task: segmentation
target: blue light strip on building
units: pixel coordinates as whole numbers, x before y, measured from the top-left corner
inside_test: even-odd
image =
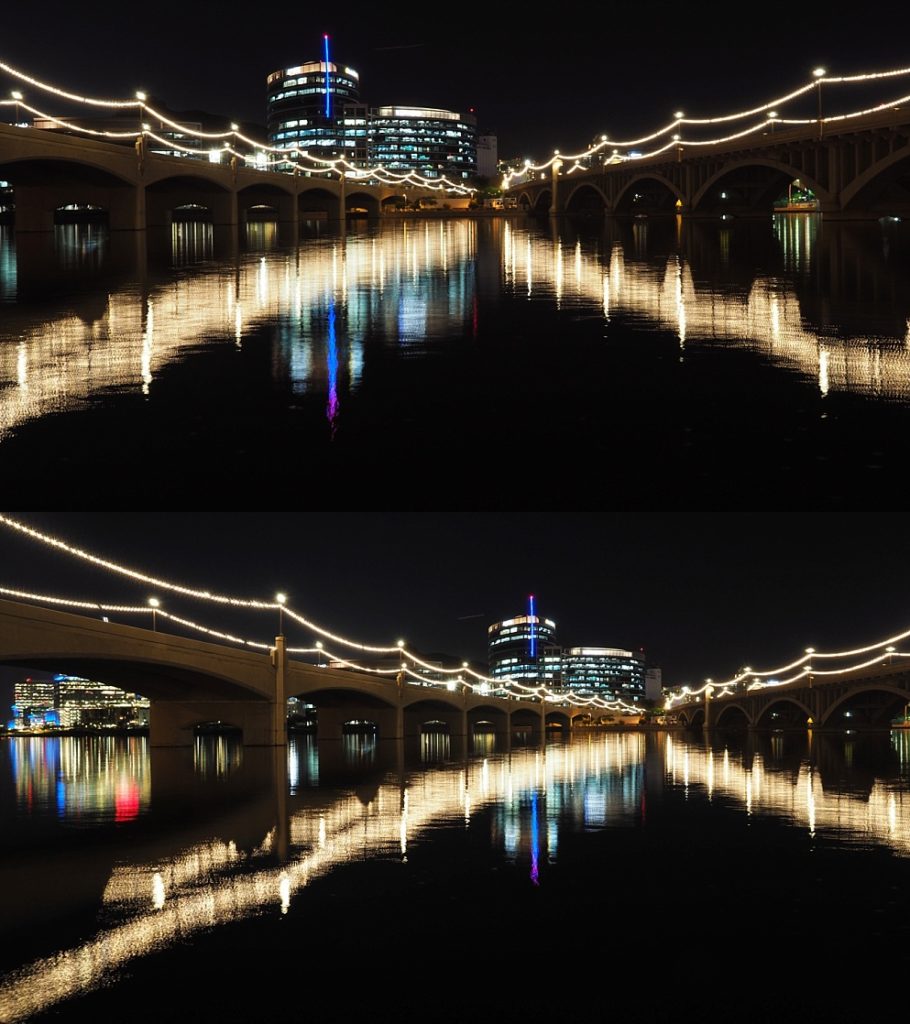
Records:
[[[534,609],[534,596],[529,594],[530,641],[529,654],[532,659],[536,657],[536,650],[537,642],[534,618],[535,614]]]
[[[327,118],[331,116],[331,98],[330,87],[329,64],[329,36],[325,33],[324,38],[325,79],[325,115]]]

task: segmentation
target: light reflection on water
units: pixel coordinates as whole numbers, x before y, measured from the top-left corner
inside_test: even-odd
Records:
[[[306,912],[306,886],[338,867],[376,859],[407,863],[411,844],[420,842],[425,856],[427,837],[447,828],[483,829],[492,848],[534,887],[546,887],[550,872],[559,870],[562,841],[584,833],[646,828],[650,816],[681,794],[685,805],[716,806],[718,813],[773,817],[813,839],[824,837],[838,845],[884,846],[905,858],[910,852],[910,800],[906,734],[894,734],[891,750],[896,763],[880,777],[859,770],[863,750],[850,738],[742,741],[705,743],[676,734],[594,734],[540,748],[446,760],[447,735],[426,734],[416,763],[408,769],[392,749],[392,769],[374,736],[354,734],[320,747],[312,736],[293,737],[287,752],[263,752],[259,763],[231,737],[201,737],[190,762],[159,760],[153,773],[143,740],[10,740],[5,761],[16,795],[14,808],[7,808],[8,836],[28,830],[30,816],[56,814],[51,780],[70,776],[78,765],[84,796],[64,804],[76,816],[75,804],[91,806],[96,828],[115,818],[127,826],[150,813],[149,778],[152,774],[159,805],[166,807],[199,781],[214,780],[232,794],[231,805],[255,783],[257,798],[245,804],[244,819],[253,840],[239,841],[230,824],[187,846],[165,844],[166,832],[155,838],[152,858],[124,832],[100,904],[89,916],[102,925],[80,945],[60,950],[11,972],[0,989],[0,1020],[17,1021],[117,977],[117,972],[133,959],[191,940],[196,933],[264,914],[278,918]],[[116,817],[124,779],[145,793],[131,819]],[[724,863],[723,818],[714,838],[718,866]],[[610,871],[628,874],[632,866],[614,858]]]
[[[827,224],[821,233],[816,217],[778,217],[773,229],[782,264],[780,275],[749,269],[747,280],[723,281],[730,227],[705,242],[690,225],[680,237],[695,240],[654,256],[648,249],[650,226],[636,223],[630,236],[582,240],[567,231],[553,235],[520,221],[483,226],[467,220],[399,224],[364,233],[308,239],[296,250],[278,248],[276,225],[265,222],[245,225],[247,251],[231,260],[213,261],[213,226],[202,222],[173,225],[171,267],[189,268],[163,281],[144,278],[120,284],[93,297],[86,310],[71,305],[38,319],[12,302],[23,276],[11,230],[0,227],[0,298],[10,306],[0,331],[0,408],[0,439],[28,420],[72,409],[107,389],[148,392],[166,367],[205,345],[242,347],[262,326],[275,329],[275,373],[297,394],[322,394],[327,418],[334,427],[348,400],[359,391],[372,353],[389,344],[424,355],[440,337],[476,335],[477,281],[529,300],[545,299],[601,318],[606,328],[619,314],[676,335],[681,356],[706,345],[730,344],[747,349],[816,383],[821,394],[844,391],[905,403],[910,397],[910,300],[874,279],[886,276],[889,241],[880,228],[878,241]],[[832,297],[849,296],[857,280],[873,295],[889,293],[890,320],[871,329],[836,323],[813,324],[794,282],[812,273],[822,254]],[[106,261],[107,229],[97,225],[64,225],[57,228],[57,268],[88,274]],[[721,269],[712,279],[698,269],[708,248]]]

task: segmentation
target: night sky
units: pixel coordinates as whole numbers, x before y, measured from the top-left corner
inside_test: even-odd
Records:
[[[418,104],[462,111],[475,108],[479,129],[497,134],[501,158],[549,155],[554,148],[573,153],[604,132],[617,139],[655,128],[679,108],[692,116],[713,116],[772,99],[810,80],[812,68],[822,63],[834,75],[907,66],[906,15],[895,4],[867,3],[844,19],[828,5],[766,2],[743,9],[711,2],[685,7],[674,3],[547,7],[544,16],[532,7],[517,5],[277,5],[248,8],[248,20],[239,20],[226,5],[163,2],[139,10],[100,4],[76,5],[53,0],[39,5],[10,5],[4,12],[0,59],[36,77],[83,95],[128,99],[140,88],[177,110],[202,109],[238,120],[264,122],[266,76],[273,70],[320,58],[323,33],[331,36],[333,58],[360,71],[361,98],[371,105]],[[19,84],[31,99],[36,93]]]

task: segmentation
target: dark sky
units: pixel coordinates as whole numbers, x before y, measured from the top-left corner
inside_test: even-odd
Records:
[[[872,2],[842,18],[831,5],[769,2],[743,7],[714,3],[687,5],[671,3],[548,6],[543,13],[528,5],[325,5],[265,5],[246,9],[247,20],[238,19],[227,5],[163,2],[141,9],[52,1],[39,5],[11,5],[4,11],[0,59],[79,94],[130,99],[137,88],[159,97],[174,109],[203,109],[240,120],[264,121],[265,79],[272,70],[319,58],[323,33],[330,34],[334,59],[359,70],[363,97],[369,104],[412,103],[477,113],[480,129],[498,134],[500,156],[538,156],[581,149],[596,135],[629,136],[664,123],[677,108],[693,116],[711,116],[773,98],[811,79],[811,69],[821,63],[832,73],[848,74],[907,65],[906,18],[899,5]]]

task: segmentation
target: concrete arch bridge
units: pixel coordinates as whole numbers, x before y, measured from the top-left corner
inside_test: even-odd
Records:
[[[317,735],[322,738],[339,738],[348,722],[372,723],[381,739],[419,737],[423,731],[445,729],[453,736],[470,736],[479,732],[492,732],[507,745],[516,731],[528,732],[541,741],[548,726],[570,728],[574,718],[586,714],[585,707],[554,706],[535,700],[481,694],[465,687],[451,691],[446,685],[432,686],[360,672],[317,666],[288,658],[284,637],[279,636],[268,654],[212,643],[17,602],[0,600],[0,663],[84,676],[149,698],[151,746],[179,746],[192,744],[196,726],[215,721],[241,728],[244,742],[252,745],[286,745],[287,697],[300,696],[317,708]]]
[[[8,181],[14,189],[14,223],[16,232],[52,231],[57,211],[73,205],[94,207],[106,213],[110,230],[137,230],[165,226],[186,215],[205,216],[215,225],[234,227],[253,219],[272,219],[296,233],[301,220],[316,217],[339,221],[354,213],[376,219],[403,199],[410,203],[425,197],[444,202],[444,192],[415,186],[370,184],[360,180],[271,171],[244,164],[234,158],[227,164],[151,153],[143,139],[130,146],[38,129],[0,124],[0,180]]]
[[[894,721],[903,720],[910,700],[910,668],[902,658],[893,663],[866,668],[832,677],[808,675],[795,683],[750,690],[741,682],[731,693],[702,695],[674,705],[669,714],[681,725],[688,728],[718,728],[851,730],[890,729]]]
[[[694,217],[770,217],[779,198],[795,179],[817,196],[818,210],[825,219],[873,219],[910,216],[910,108],[894,108],[837,122],[789,127],[768,127],[763,133],[712,145],[687,146],[683,142],[658,155],[611,162],[596,154],[577,167],[556,161],[546,174],[513,184],[506,193],[530,213],[647,216],[679,214]]]

